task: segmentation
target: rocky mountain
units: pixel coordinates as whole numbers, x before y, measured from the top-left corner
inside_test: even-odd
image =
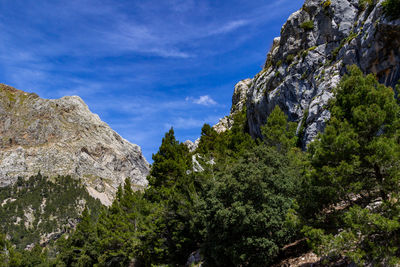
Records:
[[[129,176],[133,185],[141,188],[147,185],[146,177],[149,172],[149,165],[143,156],[139,146],[130,143],[115,132],[95,114],[91,113],[87,105],[77,96],[68,96],[57,99],[43,99],[33,93],[27,93],[5,85],[0,85],[0,186],[5,186],[15,183],[18,177],[27,177],[35,175],[40,171],[43,175],[51,177],[65,175],[80,179],[87,189],[90,195],[101,200],[102,204],[109,205],[118,186]]]
[[[400,78],[400,20],[391,20],[383,14],[382,1],[348,0],[306,0],[302,8],[291,15],[281,29],[281,36],[274,39],[262,71],[253,78],[238,83],[235,88],[232,109],[239,102],[246,102],[249,131],[254,138],[260,136],[260,126],[264,124],[268,116],[277,104],[287,114],[290,120],[298,122],[297,130],[304,147],[324,128],[326,120],[330,118],[330,113],[325,108],[328,101],[333,95],[332,91],[346,72],[346,66],[356,64],[366,73],[375,73],[380,81],[394,89]],[[220,130],[228,129],[232,123],[229,116],[222,119],[214,128]],[[237,100],[240,95],[242,100]]]
[[[230,112],[231,113],[227,116],[226,116],[219,120],[217,124],[213,126],[214,130],[218,132],[219,133],[223,132],[231,128],[233,124],[233,117],[237,114],[241,112],[246,106],[247,95],[249,91],[252,84],[253,79],[246,79],[241,81],[240,81],[235,85],[234,92],[232,98],[232,104]]]

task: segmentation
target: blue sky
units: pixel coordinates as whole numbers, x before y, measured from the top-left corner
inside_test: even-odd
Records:
[[[177,139],[181,141],[196,139],[200,134],[203,123],[214,124],[229,112],[234,84],[240,80],[253,76],[260,71],[274,37],[279,35],[281,27],[291,13],[300,8],[304,1],[294,0],[261,1],[257,0],[232,0],[228,1],[208,0],[130,0],[82,0],[76,1],[38,0],[0,0],[0,83],[4,83],[25,91],[34,92],[45,98],[57,98],[67,95],[80,95],[91,110],[98,115],[123,137],[141,146],[145,157],[151,162],[151,155],[156,152],[166,131],[173,125]]]

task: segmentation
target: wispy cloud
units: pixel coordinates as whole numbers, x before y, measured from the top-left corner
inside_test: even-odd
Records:
[[[214,30],[210,32],[210,35],[224,34],[229,33],[239,28],[247,25],[250,24],[250,20],[247,20],[242,19],[238,20],[229,22]]]
[[[185,99],[186,101],[194,103],[200,105],[206,106],[210,106],[217,105],[217,102],[208,95],[203,95],[205,96],[200,96],[199,98],[187,97]]]
[[[163,0],[129,1],[98,0],[72,0],[65,2],[49,0],[26,0],[22,1],[0,1],[0,33],[0,81],[24,90],[38,93],[41,97],[54,98],[72,94],[81,96],[91,109],[124,136],[139,144],[148,158],[159,144],[166,126],[174,126],[178,140],[196,139],[204,122],[213,124],[229,111],[231,96],[234,84],[239,80],[255,74],[263,61],[269,45],[289,13],[301,7],[303,0],[250,1],[244,0],[227,1]],[[208,117],[204,114],[210,114],[216,117]]]

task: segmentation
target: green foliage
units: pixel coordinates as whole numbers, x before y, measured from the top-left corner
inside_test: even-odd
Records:
[[[331,4],[331,0],[326,0],[322,2],[322,7],[323,5],[324,9],[326,9],[330,7],[332,3]]]
[[[306,237],[314,251],[327,259],[345,257],[358,265],[393,266],[400,264],[400,180],[400,110],[392,89],[379,84],[373,75],[366,76],[356,67],[352,66],[335,91],[335,98],[327,104],[331,115],[324,132],[309,146],[308,152],[302,152],[298,149],[304,134],[306,110],[296,137],[296,124],[287,121],[287,117],[278,106],[269,114],[266,124],[260,129],[264,140],[253,140],[247,132],[246,110],[234,115],[232,128],[219,134],[208,124],[203,125],[199,146],[194,153],[190,153],[185,145],[176,140],[173,129],[166,133],[158,152],[152,156],[154,161],[149,178],[149,187],[143,192],[134,192],[128,178],[118,190],[111,207],[99,209],[78,182],[67,177],[60,177],[51,182],[40,175],[27,180],[19,179],[14,186],[0,190],[0,198],[5,203],[0,209],[0,219],[5,222],[1,230],[11,236],[11,241],[0,235],[0,266],[127,266],[137,264],[143,266],[183,266],[191,252],[200,248],[209,266],[264,266],[272,264],[284,246],[293,241]],[[67,228],[65,220],[77,217],[76,209],[70,206],[79,204],[71,199],[86,199],[86,207],[75,230],[57,240],[57,251],[36,246],[30,251],[18,250],[39,239],[39,234],[47,233],[61,226]],[[24,216],[28,206],[33,210],[32,226],[26,227],[22,222],[16,223],[16,218]],[[343,42],[351,41],[357,35],[351,34]],[[45,198],[47,206],[40,208]]]
[[[366,189],[369,193],[376,190],[383,199],[387,199],[391,191],[397,187],[399,176],[399,147],[397,134],[399,127],[399,108],[394,97],[393,90],[378,83],[377,79],[372,75],[364,76],[357,67],[349,67],[350,75],[346,76],[340,83],[336,93],[336,99],[332,101],[330,110],[332,115],[323,135],[310,146],[310,156],[314,170],[311,174],[319,185],[320,195],[319,204],[334,203],[339,200],[347,200],[346,196],[350,193],[363,193]]]
[[[216,162],[220,162],[220,165],[225,164],[229,164],[230,159],[236,160],[244,152],[255,145],[254,141],[247,132],[247,123],[246,110],[243,111],[234,115],[233,119],[234,123],[231,129],[222,133],[218,133],[211,127],[207,124],[203,125],[199,144],[196,152],[208,159],[212,159]]]
[[[399,182],[400,176],[400,109],[395,100],[393,90],[378,83],[377,79],[372,75],[364,76],[356,66],[350,66],[349,75],[345,76],[340,83],[335,94],[335,98],[330,104],[331,118],[323,134],[309,146],[311,169],[307,177],[305,186],[308,190],[308,198],[300,204],[309,220],[316,222],[319,227],[327,230],[342,229],[337,235],[325,234],[323,230],[306,229],[306,233],[314,240],[314,244],[322,255],[333,254],[346,256],[361,265],[372,262],[377,264],[390,265],[398,262],[399,232],[399,210],[397,202],[400,190]],[[367,205],[375,202],[374,208],[366,208]],[[362,207],[354,206],[354,202],[361,203]]]
[[[399,19],[400,17],[400,0],[386,0],[382,2],[383,9],[385,16],[392,20]]]
[[[44,248],[37,244],[30,250],[26,250],[20,251],[16,250],[14,246],[4,235],[0,234],[0,267],[34,267],[38,266],[42,267],[51,266],[55,266],[56,262],[54,260],[50,260],[48,254],[48,249]]]
[[[59,262],[69,266],[127,266],[136,260],[144,260],[150,257],[144,247],[143,236],[150,240],[150,236],[157,233],[155,224],[157,221],[160,208],[146,200],[142,192],[133,192],[129,179],[126,178],[124,188],[120,186],[118,190],[117,197],[109,208],[103,209],[98,218],[94,219],[90,214],[90,209],[85,209],[80,222],[73,233],[69,238],[61,238],[57,243],[60,252],[58,258]]]
[[[204,222],[202,231],[204,240],[202,247],[208,265],[215,266],[261,266],[272,262],[279,252],[281,247],[295,236],[298,225],[297,215],[294,211],[296,190],[300,177],[298,155],[290,150],[295,144],[293,124],[287,122],[286,117],[278,107],[271,114],[263,128],[264,142],[247,149],[228,165],[215,171],[204,188],[205,195],[198,201],[197,216]]]
[[[295,56],[291,54],[289,54],[286,58],[286,62],[287,64],[291,64],[294,60]]]
[[[166,133],[158,152],[153,155],[153,164],[150,175],[149,180],[150,192],[153,188],[156,189],[164,187],[167,188],[173,186],[176,181],[176,177],[182,177],[186,175],[186,171],[191,168],[191,159],[192,158],[188,157],[189,152],[187,146],[182,143],[179,143],[175,138],[173,129],[171,128],[168,133]],[[151,195],[151,197],[154,200],[158,198],[163,197],[156,194]],[[148,193],[149,196],[152,193]]]
[[[374,6],[374,0],[359,0],[359,3],[358,3],[361,10],[365,10],[368,7]]]
[[[21,260],[21,254],[15,251],[15,250],[12,244],[7,240],[5,235],[1,234],[0,235],[0,267],[13,266],[21,266],[22,261]]]
[[[296,123],[288,122],[287,117],[279,107],[280,106],[276,106],[269,116],[267,121],[265,125],[261,127],[261,132],[263,137],[263,141],[270,147],[275,147],[279,151],[287,152],[291,147],[294,147],[297,141],[296,134]]]
[[[325,230],[306,227],[304,230],[311,243],[314,251],[323,256],[332,258],[341,255],[346,256],[358,265],[362,266],[372,262],[376,265],[387,266],[398,266],[400,262],[398,247],[400,242],[399,238],[400,230],[400,224],[399,219],[400,211],[399,207],[389,207],[382,206],[373,212],[369,209],[353,206],[344,215],[344,229],[340,231],[337,235],[329,234],[325,234]],[[390,214],[386,213],[390,210]]]
[[[158,152],[153,155],[153,164],[149,179],[149,188],[144,192],[133,192],[129,179],[125,181],[124,187],[119,187],[114,201],[108,209],[104,209],[97,220],[90,219],[87,210],[83,213],[81,222],[71,237],[67,239],[61,239],[58,244],[60,253],[59,260],[68,266],[127,266],[136,262],[148,266],[155,264],[184,264],[189,254],[196,249],[196,239],[193,235],[191,220],[193,216],[193,202],[196,197],[195,180],[191,171],[192,165],[191,156],[186,146],[175,139],[173,128],[165,136]]]
[[[151,251],[152,263],[170,263],[183,264],[187,256],[196,248],[195,241],[192,237],[190,221],[193,212],[193,199],[196,194],[193,178],[191,174],[192,164],[192,159],[187,147],[175,139],[173,129],[171,129],[164,137],[158,152],[153,157],[154,161],[149,179],[150,188],[146,191],[145,196],[148,200],[162,207],[162,212],[158,215],[159,220],[156,226],[156,230],[160,235],[146,240],[147,244],[147,249]]]
[[[314,28],[314,21],[310,20],[308,21],[306,21],[300,24],[300,28],[304,29],[306,31],[313,30]]]
[[[202,214],[206,223],[205,238],[203,249],[208,264],[219,266],[260,266],[269,264],[277,255],[281,247],[289,241],[297,231],[286,222],[290,209],[294,207],[294,199],[299,173],[293,161],[287,156],[280,153],[274,148],[262,144],[243,155],[238,162],[233,164],[223,173],[217,175],[216,180],[205,198]]]
[[[12,186],[0,188],[0,200],[5,204],[0,206],[0,231],[8,234],[11,238],[11,243],[15,244],[18,249],[23,249],[28,245],[39,242],[41,236],[59,231],[66,232],[70,230],[70,221],[79,219],[80,213],[80,201],[84,201],[92,210],[97,211],[101,205],[99,201],[91,197],[80,183],[70,177],[59,176],[52,181],[39,173],[38,175],[31,177],[27,180],[21,178]]]
[[[303,145],[303,140],[305,132],[306,122],[308,117],[309,111],[307,108],[304,112],[303,117],[301,121],[301,122],[297,137],[297,147],[298,147],[302,148],[304,144]]]

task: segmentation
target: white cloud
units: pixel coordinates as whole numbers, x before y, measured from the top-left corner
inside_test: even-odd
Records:
[[[247,20],[238,20],[236,21],[231,21],[217,29],[211,32],[210,33],[209,35],[225,34],[233,31],[239,28],[240,27],[247,25],[251,22]]]
[[[198,97],[200,98],[186,97],[186,99],[184,100],[192,102],[199,105],[209,106],[216,105],[217,103],[216,101],[212,99],[209,95],[206,95],[202,96]]]

